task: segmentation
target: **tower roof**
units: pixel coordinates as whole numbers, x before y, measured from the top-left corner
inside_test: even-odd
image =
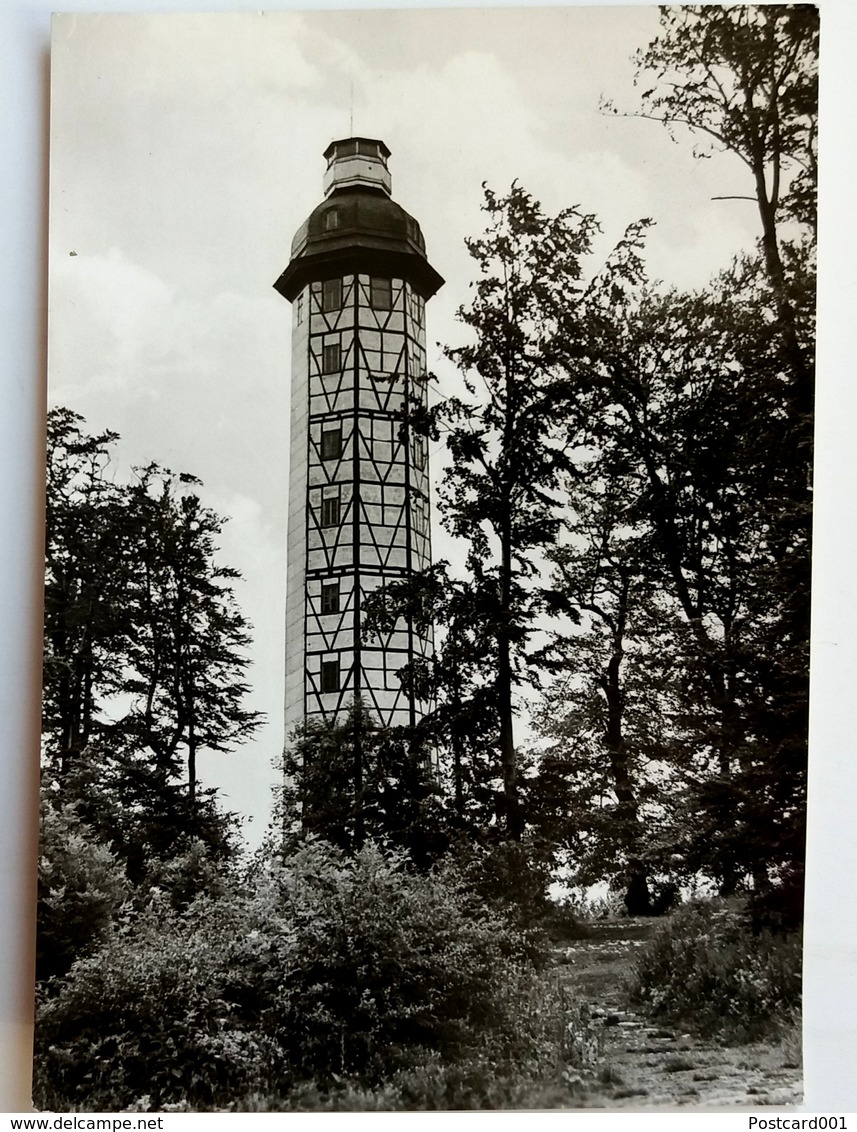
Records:
[[[358,272],[389,275],[408,280],[425,299],[431,297],[443,283],[443,279],[428,262],[420,224],[390,197],[390,177],[386,162],[390,152],[383,142],[375,139],[351,138],[332,142],[324,153],[328,163],[324,181],[326,198],[299,228],[293,240],[289,265],[273,286],[291,302],[307,282]]]

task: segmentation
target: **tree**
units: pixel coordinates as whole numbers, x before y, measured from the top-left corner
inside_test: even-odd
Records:
[[[673,127],[679,124],[703,135],[739,157],[750,171],[761,224],[763,257],[777,312],[784,352],[791,372],[795,410],[800,414],[811,413],[813,386],[811,355],[801,338],[780,227],[784,219],[793,219],[815,232],[817,172],[817,113],[818,9],[811,5],[710,6],[661,7],[662,34],[637,56],[639,71],[653,72],[656,84],[643,93],[644,114]]]
[[[603,642],[597,718],[603,728],[602,757],[610,768],[612,797],[624,786],[629,807],[627,736],[618,725],[627,723],[629,703],[628,645],[636,639],[633,661],[647,674],[651,721],[647,733],[636,734],[634,758],[667,762],[677,785],[667,842],[659,832],[656,853],[683,858],[683,870],[714,874],[729,891],[747,871],[763,886],[770,870],[799,860],[805,783],[807,590],[796,562],[806,562],[806,536],[793,501],[795,451],[774,302],[768,280],[756,261],[746,261],[723,275],[704,294],[650,293],[601,331],[592,345],[605,401],[594,428],[599,433],[596,479],[581,477],[570,485],[573,516],[569,543],[555,556],[561,569],[560,595],[590,616],[588,651],[569,641],[570,652],[592,657],[593,634]],[[607,488],[610,472],[621,475],[621,507]],[[577,727],[586,716],[584,684],[576,698]],[[667,681],[659,667],[666,658],[672,667]],[[624,684],[616,679],[624,664]]]
[[[470,399],[450,398],[438,407],[434,415],[453,459],[440,489],[440,511],[450,533],[466,542],[468,582],[473,598],[469,612],[458,603],[453,648],[472,632],[483,662],[492,669],[491,694],[499,734],[496,743],[502,782],[502,822],[511,839],[520,839],[526,821],[520,803],[514,728],[515,688],[532,677],[527,653],[545,603],[538,577],[541,556],[556,540],[562,521],[561,476],[574,474],[574,452],[588,441],[589,424],[583,401],[589,388],[588,325],[595,311],[609,319],[611,306],[636,271],[635,256],[643,225],[631,228],[602,271],[586,284],[583,270],[597,227],[595,219],[572,208],[550,218],[517,183],[503,198],[486,188],[484,209],[490,219],[484,237],[465,241],[481,272],[471,304],[458,314],[473,334],[473,343],[446,351],[461,371]]]
[[[123,654],[134,631],[127,602],[123,600],[129,588],[128,566],[133,536],[121,490],[110,477],[110,448],[119,435],[109,431],[91,437],[82,429],[82,419],[68,409],[56,409],[49,414],[47,432],[46,556],[43,694],[43,724],[51,753],[57,757],[63,774],[93,739],[110,733],[110,723],[103,711],[105,701],[119,690],[121,671],[114,661]]]
[[[401,669],[400,678],[409,692],[422,702],[433,704],[431,712],[420,720],[410,741],[419,750],[435,752],[437,781],[452,795],[451,823],[457,831],[477,837],[491,826],[503,809],[498,789],[496,761],[492,753],[498,731],[494,655],[486,643],[485,628],[494,616],[497,592],[490,584],[479,589],[476,581],[454,577],[446,561],[440,561],[418,574],[386,585],[370,594],[365,603],[364,632],[369,639],[375,632],[389,632],[402,615],[423,632],[431,625],[442,633],[430,658],[416,658]]]
[[[662,8],[662,34],[638,56],[639,71],[655,75],[644,95],[642,116],[689,129],[739,156],[750,170],[761,223],[760,258],[743,260],[699,295],[650,294],[611,325],[602,324],[592,348],[604,396],[592,405],[599,461],[623,470],[625,543],[648,548],[624,574],[603,538],[580,532],[580,519],[600,482],[584,475],[568,485],[577,516],[560,559],[559,594],[586,614],[586,635],[568,646],[585,665],[599,636],[607,643],[594,700],[581,679],[565,678],[575,706],[553,729],[568,730],[565,754],[591,748],[593,717],[604,738],[584,780],[631,808],[636,800],[627,780],[626,729],[635,661],[642,661],[662,701],[649,735],[637,735],[633,758],[661,749],[676,784],[674,813],[653,848],[716,876],[727,890],[747,871],[764,888],[770,871],[798,867],[802,853],[806,750],[809,548],[814,268],[817,11],[808,7]],[[647,618],[645,593],[657,592],[662,644],[674,661],[669,687],[658,676],[653,653],[628,651]],[[611,823],[606,843],[616,845],[618,830],[640,831],[638,823]],[[593,512],[610,531],[612,503]]]
[[[216,539],[223,521],[202,503],[192,489],[201,482],[188,474],[177,476],[153,464],[137,471],[137,481],[128,488],[129,505],[135,513],[139,537],[132,594],[135,635],[127,654],[128,669],[121,690],[133,699],[123,727],[136,743],[151,752],[157,765],[167,777],[175,773],[175,759],[180,746],[186,751],[188,797],[194,798],[197,782],[196,767],[198,750],[226,751],[253,733],[260,721],[259,714],[241,707],[249,688],[243,679],[250,636],[229,584],[241,577],[236,570],[216,563]]]
[[[633,861],[637,887],[646,890],[645,877],[663,808],[657,799],[668,777],[660,760],[670,711],[674,709],[674,662],[669,611],[655,584],[650,567],[653,550],[650,532],[634,513],[636,483],[611,464],[603,450],[579,467],[562,542],[547,555],[555,567],[549,602],[573,627],[555,630],[538,660],[556,676],[544,693],[534,720],[539,742],[536,773],[529,787],[533,823],[552,841],[570,853],[576,882],[585,886],[606,879],[617,885],[627,879]]]
[[[446,351],[462,373],[469,400],[453,397],[411,421],[412,428],[444,439],[453,459],[441,486],[439,508],[444,525],[467,546],[466,577],[454,580],[444,564],[376,596],[370,617],[433,617],[441,631],[432,663],[411,666],[403,673],[437,703],[425,726],[450,750],[456,810],[503,829],[514,841],[521,837],[527,821],[521,802],[514,724],[516,690],[538,678],[538,644],[551,598],[543,566],[563,527],[568,485],[576,478],[581,455],[594,440],[593,421],[606,402],[596,367],[598,328],[612,326],[642,281],[641,248],[647,221],[632,225],[603,265],[585,280],[597,225],[594,218],[571,208],[550,219],[522,188],[514,184],[505,198],[485,189],[486,235],[466,243],[480,270],[473,301],[459,316],[472,333],[473,344]]]
[[[196,760],[200,749],[228,750],[255,731],[261,716],[243,707],[249,627],[237,608],[231,584],[239,574],[216,563],[216,539],[223,522],[201,503],[194,490],[199,481],[152,465],[138,471],[133,482],[122,482],[110,466],[117,433],[87,434],[81,416],[60,408],[49,415],[44,686],[45,755],[64,801],[79,803],[82,817],[122,853],[137,880],[147,871],[149,859],[180,851],[183,839],[201,837],[221,854],[229,841],[228,821],[215,810],[210,791],[197,791]]]
[[[818,22],[818,9],[806,4],[749,7],[661,9],[662,34],[638,57],[639,68],[655,75],[655,85],[643,94],[644,113],[671,126],[684,125],[738,155],[750,170],[761,229],[761,272],[744,287],[746,297],[755,288],[756,317],[739,316],[732,336],[743,372],[756,376],[750,390],[768,410],[757,415],[746,398],[740,408],[750,414],[741,431],[748,446],[743,489],[755,503],[761,556],[756,569],[742,571],[755,590],[740,595],[756,610],[727,680],[743,705],[733,712],[738,729],[749,725],[753,737],[764,736],[768,759],[743,758],[739,809],[747,815],[737,839],[755,846],[760,856],[775,846],[795,865],[801,860],[806,747],[809,616],[812,419],[814,335]],[[705,795],[710,815],[736,802],[732,791],[713,784]],[[732,540],[731,546],[748,552],[754,543]],[[755,684],[755,695],[746,694],[746,684]]]
[[[280,823],[286,855],[295,850],[306,838],[318,838],[351,855],[359,851],[367,839],[407,852],[416,867],[429,868],[449,845],[449,833],[431,771],[428,752],[403,729],[382,729],[358,698],[340,720],[307,719],[290,738],[283,758],[283,785],[279,790],[276,819]],[[355,757],[360,759],[360,774],[355,774]]]
[[[92,828],[80,820],[75,803],[54,806],[50,792],[46,791],[41,813],[38,895],[38,927],[36,973],[39,980],[65,974],[75,960],[96,949],[106,939],[121,908],[130,895],[124,870],[114,854],[97,839]]]

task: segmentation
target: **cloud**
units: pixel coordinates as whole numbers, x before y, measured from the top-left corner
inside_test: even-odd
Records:
[[[120,250],[114,247],[107,255],[69,254],[63,247],[55,247],[50,276],[50,321],[49,344],[52,383],[70,397],[121,387],[126,393],[139,371],[139,356],[152,350],[152,328],[163,322],[174,296],[174,289],[150,271],[125,259]]]

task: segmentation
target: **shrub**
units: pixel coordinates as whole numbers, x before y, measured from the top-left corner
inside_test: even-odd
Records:
[[[90,827],[80,820],[75,805],[55,807],[47,800],[42,808],[38,890],[37,976],[42,979],[66,973],[76,958],[99,946],[109,933],[115,918],[129,893],[122,866],[106,846],[98,844]]]
[[[449,868],[460,878],[460,885],[472,893],[480,901],[503,915],[505,921],[511,920],[523,930],[544,928],[554,908],[547,892],[552,879],[552,859],[544,846],[531,839],[520,842],[502,841],[486,846],[467,841],[459,843],[455,848]]]
[[[524,1079],[556,1067],[563,1054],[563,1006],[552,983],[535,972],[527,943],[496,914],[476,905],[454,876],[440,870],[424,876],[407,871],[404,860],[368,846],[351,859],[324,843],[311,843],[283,864],[262,860],[243,886],[177,911],[164,894],[125,933],[115,931],[96,954],[77,962],[52,998],[41,1001],[37,1026],[39,1101],[47,1107],[128,1108],[186,1105],[198,1108],[224,1107],[239,1097],[280,1097],[287,1108],[302,1090],[329,1097],[333,1106],[345,1085],[388,1107],[433,1106],[432,1096],[458,1099],[465,1080]],[[466,1065],[481,1067],[467,1078]],[[479,1085],[486,1104],[491,1090]]]
[[[776,1033],[786,1013],[799,1009],[801,986],[801,942],[799,936],[775,936],[768,933],[753,934],[736,915],[720,913],[710,905],[689,905],[673,915],[643,951],[638,960],[632,993],[636,1000],[649,1006],[653,1014],[678,1019],[703,1031],[726,1030],[739,1040]]]
[[[174,912],[166,895],[155,899],[126,931],[114,931],[100,951],[76,963],[53,997],[43,997],[37,1008],[35,1074],[35,1093],[39,1106],[63,1110],[70,1107],[108,1111],[135,1106],[158,1109],[181,1100],[204,1108],[233,1091],[246,1092],[265,1085],[264,1060],[274,1052],[262,1031],[246,1026],[246,1017],[229,992],[236,979],[228,953],[243,944],[239,908],[225,900],[195,905],[192,915]]]
[[[533,1052],[530,1032],[520,1022],[534,974],[522,937],[490,911],[475,903],[453,874],[442,870],[421,878],[406,871],[402,857],[384,855],[371,845],[349,860],[320,844],[302,850],[285,868],[269,874],[275,902],[294,932],[286,973],[278,987],[273,1011],[277,1039],[296,1078],[326,1081],[342,1074],[373,1083],[401,1068],[420,1064],[429,1050],[447,1062],[490,1040],[510,1056],[527,1059]]]

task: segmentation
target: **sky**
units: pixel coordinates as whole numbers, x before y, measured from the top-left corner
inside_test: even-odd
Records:
[[[54,17],[51,70],[48,400],[81,413],[93,431],[112,428],[121,434],[117,466],[157,462],[203,479],[202,501],[228,519],[221,540],[222,561],[242,571],[236,597],[253,627],[252,706],[269,721],[252,743],[229,755],[202,754],[199,774],[243,820],[251,845],[264,833],[282,739],[289,394],[290,309],[271,286],[287,263],[292,234],[322,197],[323,151],[331,140],[353,134],[384,139],[389,148],[394,199],[421,222],[431,262],[447,281],[427,311],[428,364],[445,392],[455,391],[458,379],[437,344],[460,345],[465,331],[455,319],[474,273],[463,239],[482,231],[482,184],[503,193],[516,178],[550,213],[573,204],[598,216],[602,227],[595,258],[603,258],[631,221],[652,218],[647,260],[651,276],[682,287],[698,287],[756,239],[758,220],[752,203],[711,198],[753,191],[744,166],[730,154],[696,161],[690,136],[675,142],[658,123],[603,112],[602,98],[629,112],[637,106],[632,55],[657,32],[656,8],[551,8],[66,16]],[[448,539],[434,526],[435,558],[448,556]]]

